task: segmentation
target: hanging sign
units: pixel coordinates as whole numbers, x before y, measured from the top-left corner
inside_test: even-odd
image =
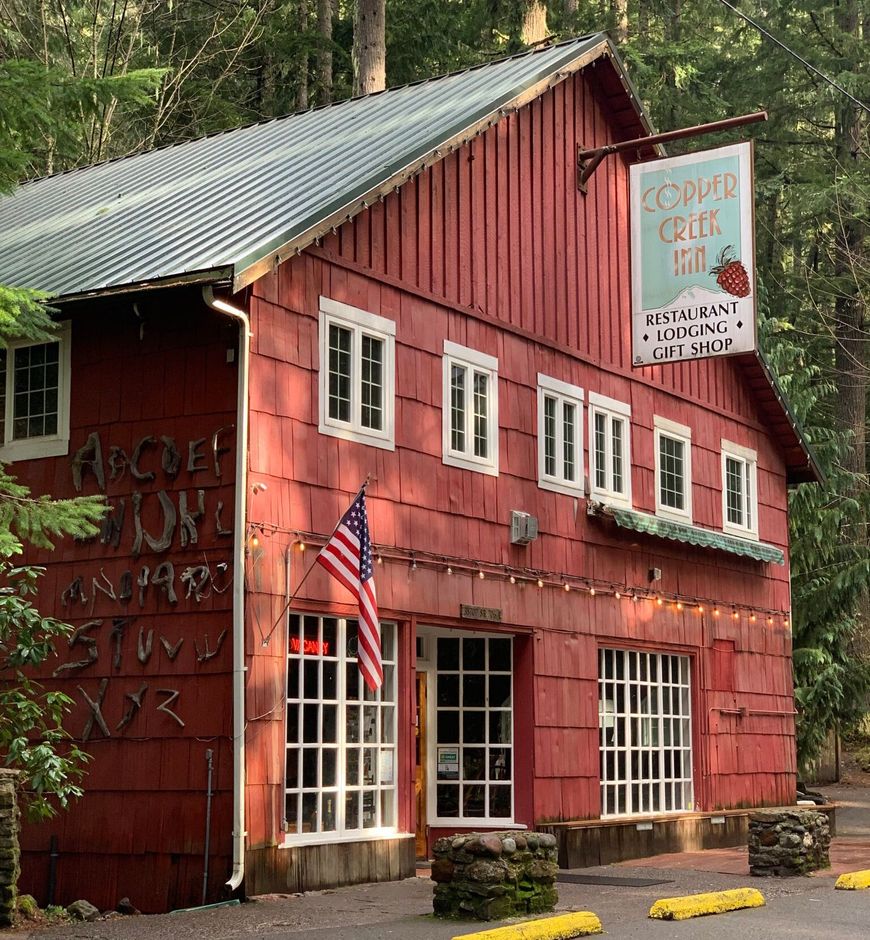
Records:
[[[633,365],[638,366],[750,352],[756,348],[753,181],[751,142],[630,166],[631,208]]]

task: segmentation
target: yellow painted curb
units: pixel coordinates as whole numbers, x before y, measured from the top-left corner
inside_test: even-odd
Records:
[[[841,874],[838,878],[835,887],[836,889],[851,890],[865,889],[870,888],[870,870],[863,870],[855,872]]]
[[[765,906],[764,896],[755,888],[741,888],[716,892],[663,899],[654,903],[649,912],[649,917],[666,920],[682,920],[694,917],[727,912],[734,910]]]
[[[592,912],[575,912],[538,920],[525,922],[475,933],[454,937],[453,940],[564,940],[602,933],[602,927],[599,918]]]

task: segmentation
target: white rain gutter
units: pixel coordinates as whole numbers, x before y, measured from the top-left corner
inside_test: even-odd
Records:
[[[201,291],[206,306],[239,321],[239,368],[237,400],[234,537],[233,600],[233,800],[233,828],[232,873],[226,884],[232,891],[237,890],[243,881],[245,868],[245,715],[245,576],[248,430],[249,422],[248,395],[251,339],[252,335],[249,316],[246,312],[215,296],[211,286],[204,286]]]

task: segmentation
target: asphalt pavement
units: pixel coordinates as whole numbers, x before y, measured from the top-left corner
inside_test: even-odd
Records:
[[[754,878],[730,865],[716,863],[714,856],[698,859],[706,853],[692,853],[693,858],[668,857],[668,867],[653,865],[653,860],[580,870],[565,874],[662,882],[654,885],[559,883],[559,912],[589,910],[599,915],[607,937],[622,940],[641,937],[645,940],[734,940],[818,940],[866,940],[870,935],[870,891],[835,891],[835,878],[829,873],[793,878]],[[123,917],[37,929],[22,928],[10,935],[17,940],[183,940],[202,937],[211,940],[405,940],[446,940],[498,925],[437,920],[431,915],[433,882],[425,876],[392,883],[363,885],[295,895],[269,895],[239,905],[167,915]],[[646,914],[657,899],[737,887],[757,887],[766,899],[765,907],[675,922],[651,921]],[[838,818],[838,841],[848,845],[856,868],[870,869],[870,788],[825,788],[825,792],[845,805]]]

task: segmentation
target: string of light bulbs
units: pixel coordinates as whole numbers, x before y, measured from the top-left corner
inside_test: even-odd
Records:
[[[636,604],[641,602],[678,613],[685,612],[738,621],[743,615],[749,623],[763,622],[772,627],[778,619],[784,627],[790,628],[791,622],[789,611],[785,610],[725,601],[718,599],[657,590],[649,586],[630,585],[565,573],[487,562],[470,562],[466,559],[422,551],[373,544],[372,550],[377,566],[388,564],[406,566],[409,574],[424,569],[444,572],[449,576],[464,575],[481,580],[499,580],[519,588],[558,589],[566,593],[584,593],[591,597],[606,596]],[[261,538],[280,533],[293,537],[288,547],[303,554],[310,546],[319,549],[328,539],[322,534],[289,529],[266,523],[253,523],[248,526],[250,548],[259,546]]]

